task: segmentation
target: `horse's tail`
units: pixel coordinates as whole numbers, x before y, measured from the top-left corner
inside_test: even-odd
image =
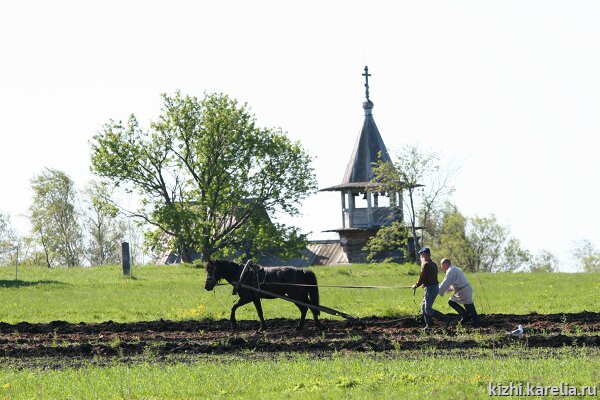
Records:
[[[316,285],[308,287],[308,296],[310,301],[310,305],[319,306],[319,291],[317,285],[318,285],[316,276],[313,271],[307,270],[305,272],[306,280],[307,284]],[[313,313],[318,316],[321,312],[317,309],[312,309]]]

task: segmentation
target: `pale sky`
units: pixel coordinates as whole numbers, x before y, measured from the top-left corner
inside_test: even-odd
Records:
[[[161,105],[159,93],[179,91],[200,97],[206,91],[218,91],[250,104],[261,126],[282,127],[316,157],[314,165],[321,188],[340,184],[362,122],[364,93],[362,71],[366,63],[369,67],[374,118],[390,152],[414,142],[462,165],[452,200],[466,216],[495,214],[530,251],[550,250],[561,258],[561,270],[571,270],[569,251],[576,240],[587,238],[600,248],[600,164],[597,159],[600,116],[600,1],[476,1],[305,1],[301,2],[263,1],[97,1],[25,1],[0,3],[0,120],[2,191],[0,211],[11,214],[14,226],[23,234],[29,229],[25,214],[31,201],[29,180],[48,166],[66,171],[81,188],[92,176],[89,171],[90,139],[108,119],[125,119],[133,112],[145,126],[158,115]],[[321,231],[342,226],[339,193],[319,193],[304,203],[302,218],[293,221],[314,238],[328,238]]]

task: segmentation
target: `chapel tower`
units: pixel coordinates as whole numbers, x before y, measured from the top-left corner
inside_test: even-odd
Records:
[[[403,219],[402,204],[402,193],[385,193],[377,190],[377,185],[370,182],[373,178],[373,164],[379,160],[392,163],[389,154],[374,120],[372,111],[375,104],[370,100],[369,89],[369,67],[365,66],[363,75],[365,79],[365,101],[363,102],[364,122],[349,161],[341,184],[320,190],[324,191],[339,191],[341,195],[341,207],[342,227],[328,231],[339,233],[340,241],[349,262],[354,263],[366,262],[366,253],[362,250],[369,238],[375,235],[381,226],[389,226],[394,221]]]

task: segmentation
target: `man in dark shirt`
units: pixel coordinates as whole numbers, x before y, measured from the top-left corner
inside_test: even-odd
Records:
[[[424,295],[422,305],[422,312],[426,325],[424,329],[425,332],[430,332],[433,318],[434,317],[444,322],[446,329],[448,326],[451,318],[432,308],[439,291],[437,273],[438,275],[438,267],[431,259],[431,253],[429,247],[424,247],[419,252],[421,263],[421,271],[418,282],[412,286],[414,290],[418,287],[424,287]]]

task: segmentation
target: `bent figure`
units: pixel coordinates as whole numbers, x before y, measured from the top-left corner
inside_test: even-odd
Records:
[[[467,280],[463,272],[457,267],[451,264],[450,259],[446,258],[441,260],[441,268],[445,273],[445,277],[439,287],[439,294],[442,298],[447,291],[455,291],[447,303],[458,312],[461,318],[459,322],[463,324],[471,321],[474,327],[480,327],[480,320],[475,308],[473,300],[473,288]],[[464,308],[460,305],[464,305]]]
[[[310,270],[292,267],[264,267],[250,263],[243,265],[227,260],[209,260],[206,267],[207,276],[205,284],[205,290],[212,290],[220,280],[224,279],[234,287],[234,293],[240,297],[231,310],[230,320],[232,327],[236,327],[235,311],[241,306],[253,302],[257,311],[261,324],[260,330],[266,329],[266,323],[263,316],[261,298],[270,299],[277,298],[263,292],[267,292],[286,297],[319,307],[319,296],[316,275]],[[297,329],[303,329],[307,312],[309,307],[297,304],[301,314]],[[315,323],[319,329],[323,327],[319,319],[319,310],[311,308]],[[239,286],[238,282],[261,290],[260,292]],[[293,284],[299,284],[307,286],[297,286]]]

